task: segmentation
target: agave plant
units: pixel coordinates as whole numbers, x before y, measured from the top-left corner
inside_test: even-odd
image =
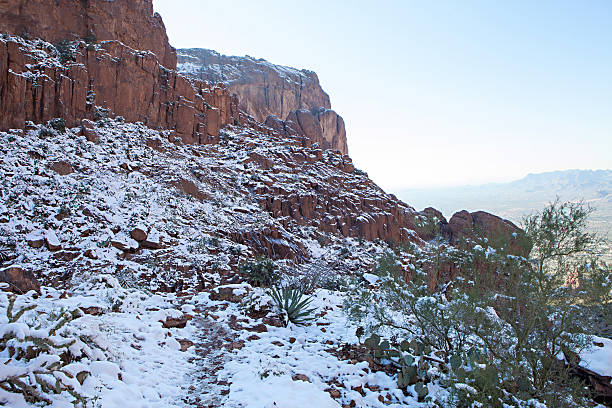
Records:
[[[271,296],[277,304],[280,309],[285,312],[287,316],[287,320],[297,325],[304,325],[313,320],[314,318],[312,312],[316,309],[312,308],[308,308],[312,302],[313,298],[304,294],[302,290],[295,288],[282,288],[278,289],[274,287],[271,290]]]

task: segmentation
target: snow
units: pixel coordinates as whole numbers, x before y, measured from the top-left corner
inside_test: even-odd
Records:
[[[417,402],[415,397],[396,393],[396,379],[382,372],[371,373],[366,362],[355,363],[340,360],[329,351],[341,344],[357,342],[354,329],[347,321],[342,309],[343,293],[320,289],[315,293],[312,305],[318,313],[325,311],[325,315],[317,318],[313,324],[305,326],[269,327],[267,332],[257,334],[257,339],[247,340],[252,333],[248,332],[242,333],[241,337],[245,342],[245,347],[236,351],[219,374],[220,379],[232,382],[225,407],[263,408],[282,407],[289,408],[330,407],[340,407],[354,400],[358,407],[368,408],[410,406],[428,406]],[[334,400],[326,390],[338,389],[342,395],[340,400]],[[238,305],[230,304],[225,314],[238,313]],[[392,401],[383,403],[378,399],[382,396],[392,395]],[[267,296],[261,289],[253,287],[252,291],[262,296]],[[362,386],[365,396],[350,388]],[[298,375],[306,376],[308,381],[299,380]],[[368,389],[378,387],[379,392]],[[199,302],[208,300],[200,297]]]
[[[172,305],[172,297],[146,296],[138,291],[130,291],[119,288],[113,290],[115,295],[139,300],[137,308],[119,312],[107,312],[100,316],[85,315],[69,323],[64,330],[92,338],[106,350],[94,352],[85,345],[70,348],[72,355],[81,355],[80,351],[84,346],[89,352],[82,360],[66,366],[65,371],[74,375],[83,371],[90,373],[82,385],[60,373],[56,374],[73,384],[76,391],[88,397],[96,397],[96,407],[112,408],[135,407],[183,407],[181,397],[184,393],[184,387],[194,367],[188,362],[191,352],[181,352],[175,337],[193,337],[192,327],[188,326],[184,329],[163,329],[157,319],[160,313],[147,311],[147,309]],[[28,313],[20,320],[29,321],[41,312],[45,316],[60,310],[71,310],[77,304],[95,304],[99,298],[108,295],[107,289],[83,286],[75,297],[61,298],[62,292],[49,288],[43,288],[43,296],[35,300],[26,295],[18,297],[16,309],[33,302],[37,303],[37,310]],[[9,351],[0,351],[0,379],[26,371],[31,372],[43,364],[58,360],[59,356],[43,354],[30,362],[27,366],[17,364],[7,356]],[[14,332],[21,341],[27,336],[47,337],[49,332],[41,329],[37,335],[27,324],[20,322],[7,324],[5,311],[8,302],[6,294],[0,294],[0,314],[4,319],[0,324],[0,336]],[[0,403],[16,408],[30,407],[21,396],[0,390]],[[53,406],[73,406],[69,395],[55,395]],[[168,315],[176,315],[176,309],[169,308],[164,312]],[[143,335],[141,341],[134,335],[138,332]]]
[[[60,242],[55,231],[51,230],[47,230],[46,232],[45,230],[44,236],[48,243],[53,246],[60,246]]]
[[[369,273],[365,273],[364,272],[363,277],[370,285],[374,285],[375,284],[379,281],[379,277],[373,274]]]
[[[596,345],[580,353],[581,360],[580,365],[583,367],[593,371],[603,376],[608,376],[612,377],[612,339],[610,339],[594,336],[594,343],[603,343],[603,348]]]
[[[338,408],[341,406],[327,394],[314,385],[304,381],[293,381],[288,375],[278,376],[273,374],[263,379],[257,373],[242,371],[233,376],[234,383],[230,389],[231,403],[238,404],[245,407],[262,408],[309,408],[313,407],[322,408]]]

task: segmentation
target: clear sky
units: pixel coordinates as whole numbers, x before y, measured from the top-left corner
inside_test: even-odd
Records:
[[[612,0],[519,0],[507,1],[473,0],[284,1],[276,0],[154,0],[155,8],[164,18],[171,44],[178,48],[197,47],[214,49],[226,55],[251,55],[274,63],[314,70],[331,98],[332,106],[346,121],[350,154],[356,164],[385,188],[396,191],[404,187],[457,185],[516,179],[533,172],[578,168],[583,169],[612,168]]]

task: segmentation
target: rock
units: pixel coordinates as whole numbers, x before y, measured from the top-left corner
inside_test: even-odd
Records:
[[[130,234],[131,238],[139,242],[145,241],[147,239],[147,235],[148,235],[144,228],[145,227],[138,227],[131,230]]]
[[[250,57],[234,57],[221,55],[215,51],[203,49],[181,49],[179,53],[179,71],[185,63],[185,74],[214,83],[222,82],[226,84],[230,92],[238,95],[241,108],[258,120],[283,135],[296,133],[308,137],[315,143],[319,143],[325,149],[338,150],[344,154],[348,152],[345,127],[343,119],[331,109],[330,99],[320,86],[318,77],[314,72],[275,65],[267,61]],[[197,71],[193,71],[193,66],[199,67]]]
[[[184,352],[186,352],[190,347],[194,346],[194,343],[191,341],[187,339],[177,339],[181,347],[181,351]]]
[[[95,260],[99,258],[95,249],[88,249],[82,254],[87,258]]]
[[[218,86],[187,78],[163,67],[155,54],[139,52],[118,41],[108,41],[98,44],[93,48],[81,43],[76,46],[75,55],[76,63],[50,67],[44,61],[51,56],[48,50],[31,40],[26,47],[14,37],[0,38],[0,72],[0,102],[3,108],[0,112],[0,130],[23,128],[26,121],[42,123],[56,117],[64,118],[67,127],[81,126],[81,133],[95,143],[98,139],[95,129],[89,121],[98,118],[100,111],[94,105],[107,109],[106,115],[123,116],[127,122],[142,122],[148,126],[170,129],[185,143],[209,143],[218,141],[218,132],[221,126],[233,123],[234,116],[240,116],[236,98],[231,95],[224,86]],[[109,4],[127,2],[123,0],[118,2],[103,2]]]
[[[45,243],[48,249],[53,252],[55,251],[59,251],[61,249],[61,245],[59,240],[56,234],[53,230],[48,230],[44,233],[44,237]]]
[[[324,390],[329,393],[332,398],[336,399],[340,398],[341,394],[337,389],[328,388],[328,389]]]
[[[86,119],[82,119],[81,122],[81,134],[90,142],[94,143],[98,143],[99,141],[99,136],[96,130],[95,129],[95,125],[93,121]]]
[[[40,284],[32,272],[24,270],[20,266],[14,265],[0,270],[0,281],[9,285],[8,290],[15,293],[22,294],[32,290],[33,290],[40,294]]]
[[[300,381],[311,382],[308,376],[307,376],[303,374],[297,374],[293,376],[292,377],[293,381]]]
[[[267,332],[268,330],[266,325],[262,323],[258,324],[254,326],[248,327],[245,329],[252,332],[260,333]]]
[[[161,243],[148,240],[144,240],[139,243],[141,248],[143,249],[156,250],[164,249],[166,247]]]
[[[184,317],[177,318],[167,317],[165,321],[162,321],[162,324],[163,328],[185,328],[188,320],[191,320],[186,316],[182,316]]]
[[[471,213],[465,210],[455,213],[448,222],[448,227],[450,243],[454,245],[459,244],[462,238],[466,238],[475,239],[477,235],[488,239],[489,243],[495,246],[504,246],[511,254],[524,257],[528,256],[532,246],[526,240],[524,231],[510,221],[483,211],[479,211]]]
[[[35,230],[30,233],[26,236],[26,241],[30,247],[37,249],[42,248],[45,243],[45,240],[43,232],[39,230]]]
[[[192,180],[181,178],[177,181],[172,183],[179,191],[183,193],[193,197],[200,201],[205,201],[210,197],[206,193],[202,192]]]
[[[58,174],[62,176],[64,176],[70,174],[74,172],[72,165],[69,162],[65,161],[57,161],[52,164],[50,168]]]
[[[103,314],[104,314],[104,310],[100,307],[94,306],[90,306],[92,307],[83,308],[85,307],[80,307],[80,308],[83,313],[95,316],[99,316]]]
[[[54,259],[59,260],[66,262],[72,261],[73,260],[80,256],[80,252],[76,251],[69,251],[61,250],[54,253],[53,256]]]
[[[176,69],[176,51],[170,46],[163,22],[159,14],[153,12],[153,0],[90,0],[86,1],[76,0],[7,0],[0,2],[0,31],[15,34],[26,33],[32,37],[42,38],[54,44],[64,40],[84,39],[90,41],[118,40],[134,49],[153,52],[166,68]]]
[[[224,286],[215,288],[210,294],[210,299],[214,301],[228,301],[233,303],[237,303],[241,302],[245,294],[243,289],[230,286]],[[236,293],[233,292],[236,291]]]
[[[238,349],[238,350],[243,348],[245,346],[245,342],[241,340],[236,342],[231,342],[230,344],[226,345],[226,349],[229,351],[235,350]]]
[[[285,327],[285,322],[281,319],[277,317],[266,317],[264,318],[263,319],[263,323],[266,325],[276,327]]]

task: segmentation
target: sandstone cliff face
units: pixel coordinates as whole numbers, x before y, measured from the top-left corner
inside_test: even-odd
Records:
[[[73,62],[60,63],[55,50],[50,44],[40,41],[26,41],[18,37],[4,36],[0,41],[0,99],[2,106],[0,113],[0,129],[23,128],[25,121],[44,122],[55,117],[63,117],[69,126],[79,125],[82,119],[96,119],[102,114],[123,116],[128,122],[142,122],[151,127],[171,129],[187,143],[209,143],[215,141],[220,127],[233,121],[233,115],[239,116],[236,102],[223,86],[218,87],[184,77],[161,66],[154,54],[137,51],[117,41],[107,41],[90,47],[83,43],[75,44]]]
[[[213,83],[222,82],[227,84],[230,92],[237,94],[242,108],[261,123],[279,120],[288,124],[279,124],[291,134],[297,134],[307,137],[325,149],[337,150],[344,154],[348,153],[344,121],[331,107],[329,96],[322,90],[315,72],[276,65],[262,59],[255,59],[251,57],[241,57],[225,56],[211,50],[201,49],[181,49],[179,53],[178,71]]]
[[[65,40],[73,41],[88,38],[99,41],[110,40],[117,40],[134,49],[153,52],[164,66],[170,69],[176,69],[176,51],[170,46],[163,22],[159,14],[153,12],[152,0],[1,0],[0,5],[0,32],[41,38],[53,43]]]

